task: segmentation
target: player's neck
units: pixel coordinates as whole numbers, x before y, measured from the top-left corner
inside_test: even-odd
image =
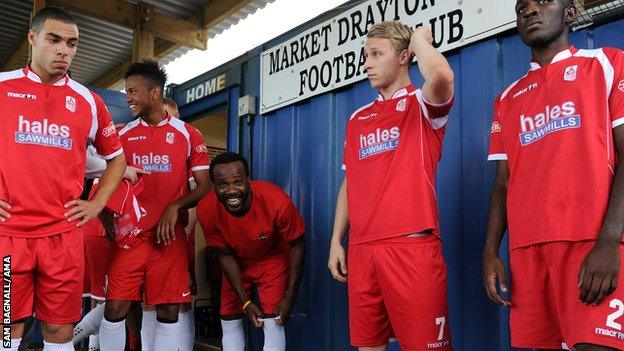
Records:
[[[405,87],[411,84],[410,78],[408,73],[399,76],[397,79],[387,86],[380,89],[379,92],[383,96],[384,100],[388,100],[392,98],[392,97],[396,91]]]
[[[168,114],[166,112],[164,108],[165,107],[161,105],[159,109],[158,107],[153,108],[151,112],[142,118],[148,125],[152,126],[156,126],[162,121],[167,118],[168,118]]]
[[[51,85],[55,83],[65,75],[65,73],[56,75],[51,75],[46,72],[42,67],[36,64],[36,62],[31,62],[29,66],[30,66],[30,70],[38,76],[44,84],[46,84]]]
[[[551,63],[554,57],[560,52],[569,48],[570,44],[567,35],[563,35],[558,38],[541,47],[531,47],[532,53],[533,61],[537,63],[542,67],[547,65]]]

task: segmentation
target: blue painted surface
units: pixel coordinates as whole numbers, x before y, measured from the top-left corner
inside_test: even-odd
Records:
[[[326,266],[336,195],[343,176],[341,165],[346,123],[353,110],[371,101],[376,94],[366,80],[354,85],[325,94],[253,119],[251,128],[237,118],[235,104],[229,110],[228,147],[247,156],[251,152],[253,178],[274,181],[290,194],[307,223],[306,242],[308,247],[304,277],[294,316],[287,327],[288,350],[349,350],[346,287],[331,278]],[[526,73],[531,52],[514,33],[506,33],[495,38],[475,44],[454,52],[448,57],[456,76],[456,97],[445,139],[443,157],[438,170],[438,190],[445,258],[448,264],[450,316],[454,348],[459,351],[509,350],[508,312],[487,301],[482,282],[481,254],[485,233],[490,192],[496,166],[486,162],[493,99],[506,86]],[[572,43],[581,49],[603,46],[621,46],[624,35],[624,19],[572,34]],[[234,97],[250,93],[259,96],[259,54],[263,48],[258,48],[247,56],[242,86],[228,89],[228,104],[236,103]],[[254,332],[249,349],[261,350],[261,333]],[[197,104],[195,112],[213,108],[207,99]],[[416,85],[423,82],[415,65],[410,73]],[[501,254],[507,260],[506,241]],[[263,47],[273,46],[273,41]]]

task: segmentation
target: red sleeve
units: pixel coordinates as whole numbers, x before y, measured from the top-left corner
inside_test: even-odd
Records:
[[[423,101],[426,109],[427,109],[428,114],[431,119],[435,119],[448,117],[451,109],[454,103],[454,94],[445,102],[441,104],[435,104],[428,102],[423,96]]]
[[[93,93],[92,94],[95,100],[97,118],[96,122],[97,124],[97,128],[95,132],[94,143],[93,143],[99,155],[101,155],[105,160],[109,160],[117,156],[123,152],[115,127],[110,114],[103,100],[97,94]]]
[[[208,170],[210,162],[208,155],[208,150],[202,134],[196,129],[192,127],[187,124],[187,129],[189,133],[190,150],[189,161],[189,167],[191,172],[203,170]]]
[[[216,196],[210,196],[215,194],[213,193],[204,197],[197,206],[196,214],[202,228],[204,235],[206,246],[222,248],[227,246],[225,239],[222,234],[218,231],[214,221],[216,207],[210,205],[212,201],[216,201]]]
[[[416,94],[416,98],[420,106],[420,108],[424,117],[429,123],[434,130],[440,129],[446,126],[451,108],[454,102],[454,96],[452,96],[445,102],[441,104],[434,104],[429,102],[425,100],[422,90],[418,89],[415,93]]]
[[[286,199],[284,206],[279,211],[277,221],[278,230],[282,238],[288,242],[291,242],[304,235],[305,229],[305,224],[300,214],[299,214],[292,201],[285,193]]]
[[[605,50],[613,69],[613,82],[609,98],[609,109],[612,126],[614,128],[620,125],[624,124],[624,51],[612,48],[605,48]]]
[[[491,127],[490,132],[490,142],[488,156],[488,161],[507,160],[508,158],[506,151],[504,149],[502,137],[502,126],[500,122],[500,97],[497,97],[494,105],[494,109]]]

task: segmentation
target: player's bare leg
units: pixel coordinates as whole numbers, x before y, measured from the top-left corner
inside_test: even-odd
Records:
[[[387,350],[387,343],[386,345],[382,345],[370,347],[359,347],[358,350],[361,351],[383,351]]]
[[[24,324],[22,320],[21,322],[17,323],[11,325],[11,347],[9,348],[5,348],[1,342],[0,344],[0,350],[5,351],[17,351],[22,339],[22,336],[24,332]]]
[[[72,340],[73,332],[73,324],[56,324],[44,322],[41,322],[41,329],[44,340],[55,343],[64,343],[68,342]]]

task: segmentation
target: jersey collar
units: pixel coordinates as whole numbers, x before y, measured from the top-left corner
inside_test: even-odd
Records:
[[[416,89],[411,83],[407,86],[399,89],[394,92],[392,96],[389,100],[398,99],[396,98],[404,97],[408,95],[412,92],[416,90]],[[378,93],[377,101],[384,101],[384,98],[382,94]]]
[[[26,76],[32,81],[43,84],[42,80],[41,79],[36,73],[31,70],[30,63],[29,63],[24,67],[23,71]],[[53,86],[62,86],[66,85],[69,79],[68,75],[66,73],[65,75],[54,83]]]
[[[157,126],[155,127],[160,127],[165,125],[169,123],[172,117],[169,113],[167,113],[167,117],[159,122]],[[140,121],[141,125],[149,127],[151,126],[142,118],[140,118]]]
[[[571,57],[578,51],[574,46],[570,46],[570,47],[556,54],[553,58],[550,64],[562,61]],[[531,71],[533,71],[541,68],[540,64],[534,61],[530,61]]]

